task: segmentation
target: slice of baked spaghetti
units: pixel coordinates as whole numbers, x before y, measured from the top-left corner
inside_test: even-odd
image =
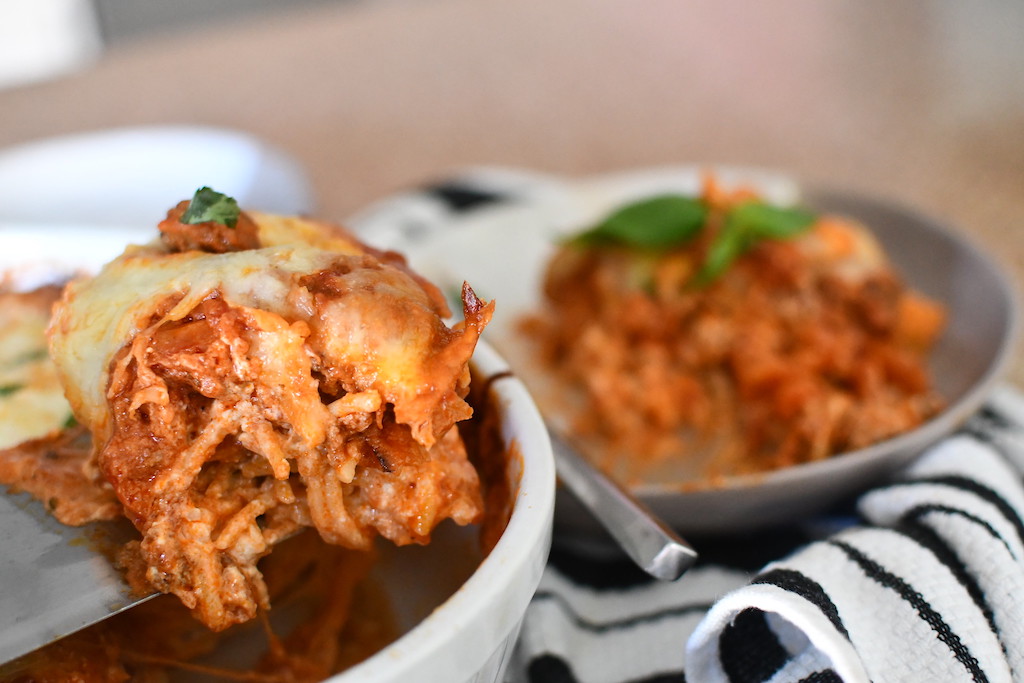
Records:
[[[239,211],[230,199],[204,188],[169,212],[154,243],[130,248],[93,278],[69,283],[56,307],[49,331],[50,350],[76,420],[92,434],[92,461],[143,538],[126,553],[131,576],[162,592],[176,594],[210,629],[219,630],[251,618],[269,603],[267,588],[255,563],[279,542],[305,527],[314,527],[328,543],[365,550],[378,534],[398,544],[426,543],[437,523],[449,518],[462,525],[478,521],[482,513],[479,481],[454,424],[469,417],[467,364],[493,309],[463,286],[463,321],[450,327],[445,322],[449,312],[440,291],[410,271],[400,255],[371,249],[337,226],[311,220]]]

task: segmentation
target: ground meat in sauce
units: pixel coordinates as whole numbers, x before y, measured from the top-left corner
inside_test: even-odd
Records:
[[[173,252],[183,252],[193,250],[215,253],[221,253],[258,248],[260,244],[257,225],[249,215],[242,211],[235,227],[212,221],[194,224],[181,222],[181,218],[190,205],[188,200],[181,202],[168,212],[167,218],[159,224],[162,242]]]

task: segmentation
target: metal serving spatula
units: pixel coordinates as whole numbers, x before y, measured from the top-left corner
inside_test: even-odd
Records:
[[[0,663],[9,661],[151,598],[133,595],[121,574],[111,561],[112,551],[131,538],[135,531],[127,524],[97,523],[81,527],[65,526],[52,517],[37,500],[25,493],[0,495],[0,613]],[[583,460],[562,436],[551,430],[559,476],[576,497],[600,520],[630,558],[655,578],[674,580],[696,562],[697,553],[628,493]]]
[[[6,493],[0,487],[0,663],[11,660],[147,599],[132,595],[120,572],[111,561],[110,553],[131,538],[134,531],[129,524],[97,523],[81,527],[65,526],[52,517],[37,500],[24,493]]]
[[[656,579],[674,581],[697,562],[698,554],[689,543],[681,537],[627,490],[605,475],[578,453],[570,439],[549,425],[549,429],[558,476],[569,491],[602,525],[628,557],[639,567]]]

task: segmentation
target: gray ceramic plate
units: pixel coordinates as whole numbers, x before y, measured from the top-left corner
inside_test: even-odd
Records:
[[[899,272],[916,289],[946,304],[949,323],[930,361],[937,386],[949,405],[942,413],[921,427],[871,447],[766,474],[730,478],[713,487],[680,493],[678,481],[651,482],[633,490],[671,525],[688,534],[736,532],[804,517],[848,497],[904,465],[926,447],[958,427],[980,405],[1008,364],[1016,331],[1017,315],[1012,287],[995,263],[959,232],[926,215],[888,201],[824,189],[805,188],[785,175],[753,169],[721,168],[715,170],[723,182],[740,181],[758,186],[768,199],[782,203],[799,201],[815,208],[846,214],[865,222],[879,238]],[[493,170],[467,176],[465,183],[479,182],[487,192],[509,187],[515,199],[464,212],[442,212],[405,197],[376,206],[353,222],[370,242],[405,252],[413,266],[436,281],[454,287],[467,279],[480,296],[497,300],[497,313],[485,336],[504,356],[543,405],[552,378],[539,370],[516,327],[518,318],[538,305],[538,285],[555,237],[580,228],[625,200],[664,191],[697,192],[704,166],[644,170],[583,180],[569,181]],[[556,527],[577,532],[597,531],[596,523],[566,495],[558,500]],[[545,418],[557,426],[561,417],[549,411]]]

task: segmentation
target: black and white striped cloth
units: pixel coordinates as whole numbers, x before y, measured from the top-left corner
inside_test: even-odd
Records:
[[[556,551],[526,618],[510,680],[534,683],[666,683],[670,681],[788,682],[875,681],[1022,681],[1024,672],[1024,397],[1014,389],[1001,386],[962,430],[932,448],[897,477],[858,498],[854,520],[837,520],[847,528],[818,538],[813,526],[771,530],[754,539],[730,538],[699,544],[706,560],[676,583],[652,583],[620,561],[605,563]],[[752,572],[750,568],[775,551],[777,557]]]
[[[676,583],[653,582],[624,560],[555,545],[543,581],[526,615],[507,683],[642,683],[695,682],[766,683],[856,681],[1024,682],[1024,394],[1003,385],[962,429],[932,448],[897,477],[861,496],[851,505],[796,526],[761,531],[750,537],[696,539],[703,560]],[[444,216],[530,193],[546,182],[542,177],[486,169],[384,202],[358,219],[362,224],[387,223],[410,238],[444,223]]]

